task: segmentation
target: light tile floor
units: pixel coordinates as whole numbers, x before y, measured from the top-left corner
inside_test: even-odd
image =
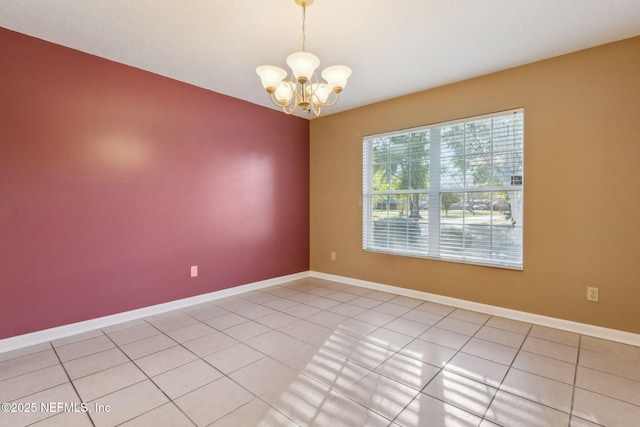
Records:
[[[442,426],[637,426],[640,422],[640,348],[377,291],[309,278],[122,324],[15,351],[0,354],[0,402],[7,402],[0,413],[0,426],[235,426]]]

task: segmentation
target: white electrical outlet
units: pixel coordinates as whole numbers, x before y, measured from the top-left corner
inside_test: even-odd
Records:
[[[599,301],[599,288],[595,287],[587,287],[587,299],[588,301],[597,302]]]
[[[195,266],[191,266],[190,269],[190,277],[197,277],[198,275],[198,267],[197,265]]]
[[[331,261],[335,261],[336,259],[336,254],[335,252],[331,252],[330,255],[330,257]]]

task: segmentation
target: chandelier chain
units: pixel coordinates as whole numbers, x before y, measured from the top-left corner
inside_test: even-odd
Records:
[[[303,5],[302,8],[302,50],[304,53],[305,49],[305,45],[306,39],[305,30],[306,10],[306,6]]]

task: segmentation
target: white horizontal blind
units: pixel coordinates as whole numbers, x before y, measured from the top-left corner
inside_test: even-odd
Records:
[[[365,137],[363,144],[363,248],[367,250],[446,259],[522,269],[522,252],[524,152],[524,111],[519,109],[511,111],[403,131]]]
[[[428,222],[427,206],[429,198],[428,192],[429,172],[429,129],[367,139],[365,143],[364,157],[365,171],[365,192],[366,196],[365,209],[365,225],[364,232],[366,249],[375,248],[386,251],[412,254],[426,252],[428,244],[427,232]]]

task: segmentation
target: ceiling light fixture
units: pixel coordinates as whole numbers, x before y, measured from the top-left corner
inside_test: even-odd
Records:
[[[351,73],[351,69],[343,65],[336,65],[325,68],[321,74],[327,82],[319,82],[315,72],[319,65],[319,57],[305,51],[305,29],[306,7],[312,5],[314,0],[294,0],[296,4],[302,7],[302,50],[287,56],[287,64],[292,70],[293,75],[290,81],[285,81],[288,72],[278,66],[264,65],[256,68],[256,72],[260,76],[262,84],[270,96],[272,102],[287,114],[292,114],[298,106],[304,111],[319,115],[322,107],[333,106],[338,100],[340,92],[344,89],[347,80]]]

